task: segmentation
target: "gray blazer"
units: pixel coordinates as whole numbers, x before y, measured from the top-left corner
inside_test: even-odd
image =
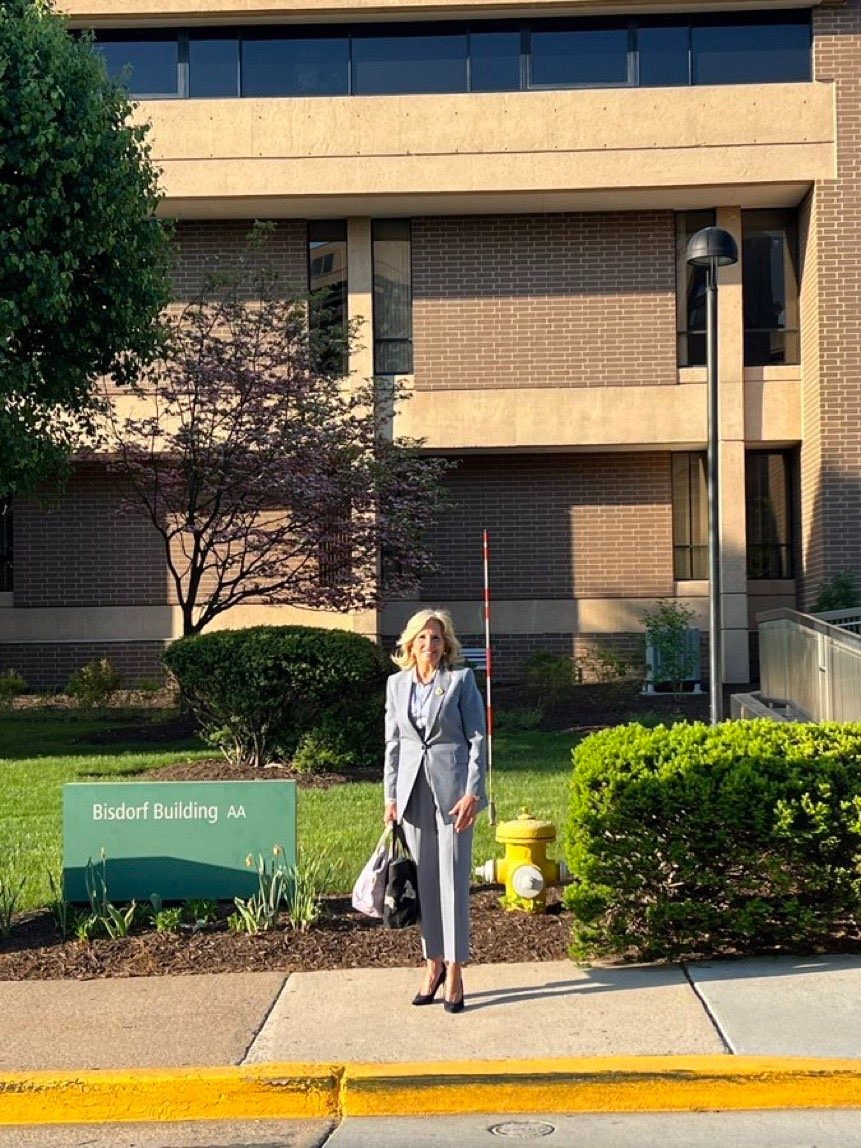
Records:
[[[410,718],[409,710],[412,670],[397,672],[388,679],[386,696],[384,788],[386,801],[396,801],[398,819],[402,818],[423,761],[427,759],[427,772],[437,807],[447,824],[454,821],[449,812],[463,795],[470,794],[479,798],[479,810],[486,806],[485,783],[485,762],[486,758],[484,705],[471,668],[449,670],[441,666],[437,674],[437,684],[431,698],[424,741]]]

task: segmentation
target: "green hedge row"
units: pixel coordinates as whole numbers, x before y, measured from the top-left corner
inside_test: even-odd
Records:
[[[572,951],[578,958],[622,954],[643,959],[814,947],[831,944],[846,931],[856,935],[861,903],[861,724],[785,724],[764,720],[732,722],[719,725],[686,724],[650,729],[634,724],[606,730],[588,737],[573,750],[573,776],[565,845],[573,881],[566,891],[566,902],[576,915]]]
[[[206,737],[234,761],[261,765],[274,759],[291,760],[304,769],[335,769],[382,761],[384,684],[391,669],[382,651],[369,639],[351,632],[299,626],[261,626],[235,630],[219,631],[178,639],[164,651],[163,662],[178,681],[184,698],[201,723]]]

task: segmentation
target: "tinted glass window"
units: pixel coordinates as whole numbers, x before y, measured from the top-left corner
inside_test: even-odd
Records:
[[[339,37],[243,38],[241,49],[242,70],[241,75],[242,96],[271,96],[336,95],[348,93],[348,78],[349,42],[347,36]]]
[[[466,33],[440,35],[413,33],[384,35],[354,36],[352,44],[352,89],[355,94],[374,94],[463,92],[467,90],[467,37]]]
[[[310,310],[310,323],[312,339],[312,355],[317,368],[327,373],[340,375],[346,373],[348,360],[347,333],[347,246],[346,223],[342,221],[311,221],[308,225],[308,284],[311,295]]]
[[[715,213],[711,211],[698,211],[676,214],[676,280],[678,355],[678,366],[691,366],[704,365],[706,360],[706,268],[687,264],[687,246],[692,236],[701,229],[715,225]]]
[[[748,24],[692,27],[693,67],[694,84],[716,84],[806,81],[810,79],[810,29],[808,23],[782,23],[778,24]]]
[[[708,504],[706,470],[706,455],[702,453],[681,453],[672,455],[672,493],[674,560],[674,579],[679,580],[704,580],[708,578]]]
[[[234,38],[217,39],[192,37],[189,41],[189,96],[197,97],[237,96],[239,92],[239,55],[238,40]]]
[[[411,372],[413,363],[411,271],[411,226],[409,220],[374,220],[372,226],[374,300],[373,310],[375,374],[395,374]]]
[[[747,539],[747,574],[750,579],[773,579],[793,577],[792,548],[792,507],[789,460],[785,454],[778,452],[750,452],[746,458],[746,517]]]
[[[521,80],[521,62],[520,58],[521,38],[519,30],[499,32],[472,32],[469,39],[470,51],[470,90],[475,91],[503,91],[520,89]]]
[[[645,26],[638,28],[637,38],[639,57],[639,85],[644,86],[681,86],[689,84],[689,28],[685,26]]]
[[[178,95],[178,41],[174,39],[121,40],[97,41],[96,46],[104,56],[108,74],[113,78],[119,80],[136,96],[153,95]]]
[[[743,241],[743,300],[745,331],[745,364],[750,365],[766,365],[770,363],[797,363],[799,359],[798,326],[797,242],[795,220],[792,213],[783,211],[748,211],[742,213]]]
[[[628,73],[627,47],[628,35],[626,28],[612,29],[592,29],[573,31],[547,31],[533,32],[531,36],[531,85],[536,86],[564,87],[574,85],[595,86],[627,83]]]

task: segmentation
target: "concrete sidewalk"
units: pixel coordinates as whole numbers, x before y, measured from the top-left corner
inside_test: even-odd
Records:
[[[4,1040],[0,1042],[0,1124],[142,1119],[141,1112],[167,1120],[275,1115],[335,1119],[347,1113],[486,1111],[532,1112],[654,1110],[705,1107],[861,1107],[861,956],[824,956],[658,966],[580,968],[569,962],[472,966],[465,973],[467,1008],[461,1015],[446,1015],[440,1003],[419,1010],[408,1003],[418,984],[418,970],[355,970],[294,974],[260,973],[70,982],[0,982]]]

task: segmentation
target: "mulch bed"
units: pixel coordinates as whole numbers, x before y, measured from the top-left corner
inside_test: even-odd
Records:
[[[305,933],[284,929],[254,936],[228,934],[224,918],[233,906],[222,906],[222,920],[199,931],[176,934],[143,933],[113,940],[95,939],[88,943],[61,940],[49,913],[41,912],[17,922],[11,940],[0,941],[0,980],[83,979],[254,971],[307,971],[359,967],[400,967],[421,964],[418,929],[386,930],[378,922],[354,913],[347,898],[325,898],[323,918]],[[547,915],[505,912],[497,902],[502,890],[483,887],[472,892],[472,960],[485,963],[557,960],[565,958],[570,938],[570,914],[561,907],[556,890],[550,890]]]
[[[421,963],[418,929],[391,931],[353,911],[346,897],[325,898],[323,917],[304,934],[285,928],[254,936],[229,934],[225,923],[233,904],[221,904],[219,921],[200,930],[167,935],[143,930],[124,939],[62,940],[47,910],[17,919],[11,939],[0,940],[0,980],[49,979],[84,979],[273,970],[286,972],[361,967],[395,967]],[[471,959],[483,963],[559,960],[567,957],[572,917],[562,906],[557,888],[548,891],[548,913],[533,915],[503,910],[499,903],[502,888],[482,886],[471,893]],[[668,721],[707,718],[707,697],[640,696],[636,689],[619,691],[618,687],[580,686],[575,704],[553,714],[541,727],[579,734],[647,715]],[[302,787],[323,787],[359,781],[380,781],[380,769],[351,770],[349,774],[301,774],[281,764],[261,769],[233,766],[220,757],[180,763],[145,772],[147,780],[203,781],[222,780],[296,780]],[[85,738],[88,744],[146,743],[155,746],[194,734],[195,724],[189,714],[137,724],[122,713],[108,727]],[[501,687],[497,703],[515,708],[523,702],[519,689]]]

